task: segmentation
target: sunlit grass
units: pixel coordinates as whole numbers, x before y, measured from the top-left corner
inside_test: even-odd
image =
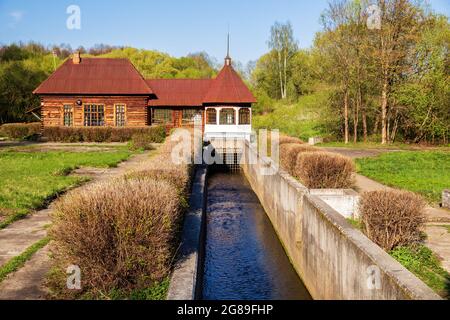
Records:
[[[77,185],[86,180],[86,178],[67,175],[73,170],[79,167],[113,167],[130,156],[131,152],[123,148],[119,148],[115,151],[111,152],[64,152],[60,151],[42,152],[24,152],[4,151],[0,152],[0,225],[3,227],[26,214],[30,210],[42,207],[48,199],[69,188]]]
[[[382,154],[378,157],[372,158],[356,159],[359,173],[389,186],[416,192],[422,195],[429,201],[436,204],[441,201],[441,195],[442,191],[450,186],[450,152],[440,151],[403,151]]]

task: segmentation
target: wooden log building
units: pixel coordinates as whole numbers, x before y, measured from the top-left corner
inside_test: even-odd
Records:
[[[224,66],[215,79],[144,79],[128,59],[96,58],[84,58],[78,52],[61,66],[33,92],[41,98],[40,111],[43,126],[58,126],[79,127],[84,126],[139,127],[163,124],[168,129],[193,125],[195,121],[201,122],[205,137],[211,138],[223,136],[248,137],[251,133],[251,105],[257,101],[232,66],[231,59],[227,54]]]

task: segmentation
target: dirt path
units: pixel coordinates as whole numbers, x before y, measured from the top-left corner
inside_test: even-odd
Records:
[[[21,253],[26,249],[47,235],[47,231],[46,226],[51,223],[51,204],[48,209],[38,211],[22,220],[15,222],[4,229],[0,231],[0,266]],[[4,281],[0,283],[0,299],[43,299],[42,281],[49,268],[48,248],[47,247],[37,252],[21,269],[16,272],[9,275]],[[89,184],[121,175],[137,167],[153,153],[152,151],[133,156],[128,160],[119,164],[116,168],[105,169],[93,168],[84,168],[76,170],[73,174],[88,176],[92,179]],[[84,188],[87,184],[79,187]]]

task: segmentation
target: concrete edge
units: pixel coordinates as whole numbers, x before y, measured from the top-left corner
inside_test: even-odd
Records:
[[[195,300],[200,298],[201,293],[204,252],[206,217],[205,218],[206,208],[207,176],[207,166],[198,166],[195,170],[191,193],[189,211],[185,214],[180,247],[172,275],[167,296],[167,300]]]
[[[361,232],[353,227],[335,210],[317,196],[307,194],[305,195],[315,207],[319,209],[325,219],[334,226],[360,250],[367,256],[385,273],[390,277],[391,281],[395,282],[411,299],[418,300],[444,300],[424,283],[392,257],[368,238]]]

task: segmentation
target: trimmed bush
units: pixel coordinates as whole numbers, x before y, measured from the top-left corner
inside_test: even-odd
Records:
[[[97,183],[78,190],[74,190],[58,200],[55,206],[54,221],[51,233],[54,239],[52,248],[54,267],[47,280],[48,286],[52,289],[51,296],[60,299],[86,298],[97,299],[107,299],[116,297],[119,291],[121,297],[133,297],[133,293],[152,290],[155,284],[163,283],[170,273],[177,243],[182,213],[187,206],[187,197],[191,175],[191,166],[186,164],[175,165],[171,159],[171,150],[176,144],[168,139],[160,147],[156,156],[149,157],[134,170],[117,179]],[[68,265],[78,265],[82,269],[82,291],[66,290],[66,275],[65,271]]]
[[[280,164],[282,168],[286,170],[289,174],[294,175],[295,166],[299,154],[305,152],[317,152],[320,150],[315,148],[308,145],[304,145],[295,143],[280,144]]]
[[[107,298],[113,291],[130,292],[151,287],[155,282],[163,281],[169,273],[175,252],[175,242],[180,216],[180,197],[178,191],[170,183],[143,177],[139,179],[121,179],[93,184],[83,189],[70,192],[56,203],[54,213],[54,225],[50,231],[55,243],[52,250],[58,271],[63,271],[70,265],[77,265],[82,269],[82,292],[72,293],[62,287],[66,283],[62,277],[56,277],[54,285],[61,290],[57,296],[73,297],[72,295],[95,298]]]
[[[359,207],[363,230],[366,235],[374,242],[388,252],[400,246],[406,246],[416,244],[422,240],[422,233],[424,225],[426,219],[424,213],[425,203],[421,197],[411,192],[394,190],[390,191],[382,191],[366,192],[361,197]]]
[[[126,127],[125,128],[107,127],[62,127],[58,126],[56,127],[44,127],[44,131],[43,136],[49,140],[47,141],[58,142],[126,142],[131,140],[134,135],[138,134],[145,135],[148,141],[152,143],[162,143],[166,136],[164,127],[160,126],[130,128]]]
[[[33,123],[14,123],[4,124],[0,126],[0,130],[1,134],[11,139],[24,139],[31,136],[40,134],[41,128],[41,122],[35,122]]]
[[[153,139],[150,135],[143,133],[137,133],[132,136],[131,143],[131,148],[135,150],[141,149],[146,150],[151,150],[153,149],[152,145]]]
[[[279,144],[280,146],[284,144],[304,144],[304,143],[301,139],[293,137],[281,135],[279,139]]]
[[[294,171],[294,176],[301,180],[302,183],[307,187],[313,189],[336,189],[349,188],[353,186],[353,175],[355,172],[355,166],[353,162],[350,158],[337,154],[325,152],[305,152],[298,155]]]

